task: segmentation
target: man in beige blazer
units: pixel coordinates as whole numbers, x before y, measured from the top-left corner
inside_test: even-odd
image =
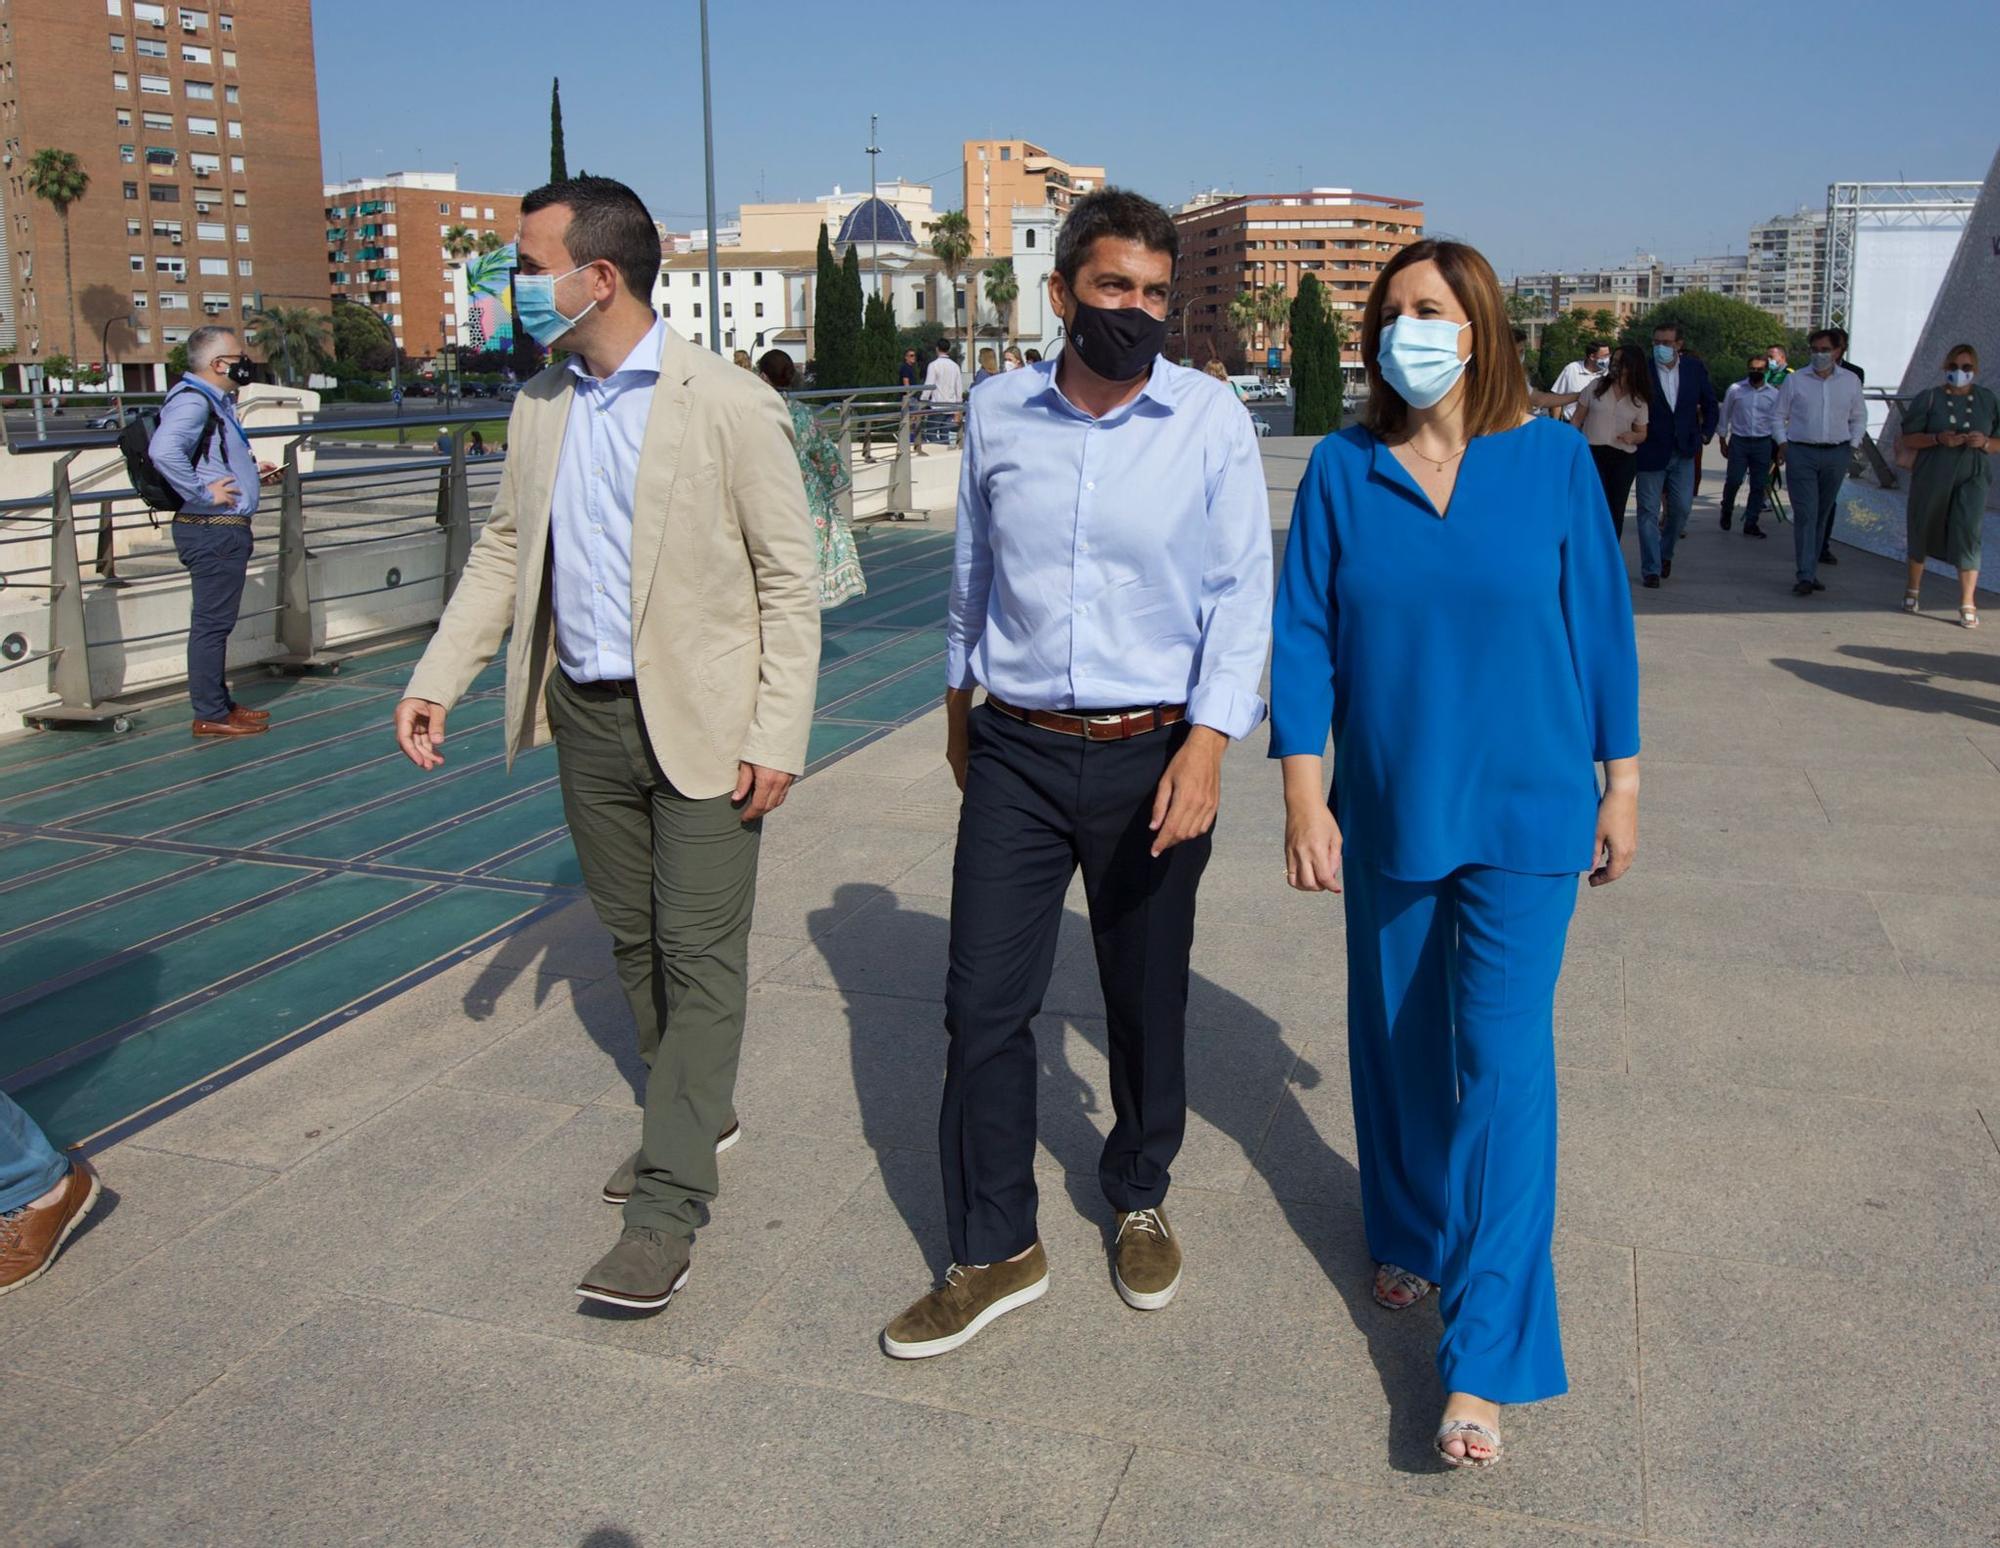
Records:
[[[398,746],[422,769],[440,766],[446,714],[510,631],[504,720],[507,755],[554,738],[566,815],[590,897],[610,936],[648,1071],[640,1147],[606,1183],[604,1198],[625,1208],[622,1236],[576,1287],[585,1298],[647,1311],[661,1309],[687,1279],[694,1229],[718,1188],[716,1156],[739,1136],[733,1101],[746,998],[747,956],[761,823],[805,766],[820,647],[814,537],[784,404],[759,378],[677,338],[651,309],[660,251],[650,215],[630,189],[607,178],[580,177],[542,187],[523,199],[515,298],[523,327],[570,354],[524,387],[509,418],[509,455],[491,513],[394,718]]]

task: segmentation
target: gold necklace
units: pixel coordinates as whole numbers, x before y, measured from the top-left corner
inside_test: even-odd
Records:
[[[1433,466],[1437,471],[1442,472],[1448,464],[1463,456],[1469,445],[1469,440],[1447,457],[1441,460],[1432,458],[1416,448],[1413,439],[1403,443],[1412,453]]]

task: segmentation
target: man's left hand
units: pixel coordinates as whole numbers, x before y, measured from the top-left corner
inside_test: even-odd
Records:
[[[1155,859],[1172,847],[1210,832],[1218,809],[1221,765],[1229,739],[1210,727],[1196,725],[1170,764],[1157,790],[1150,825],[1156,836],[1150,853]]]
[[[760,819],[783,804],[795,777],[791,774],[742,761],[739,765],[739,778],[731,801],[742,808],[742,821],[749,823]]]

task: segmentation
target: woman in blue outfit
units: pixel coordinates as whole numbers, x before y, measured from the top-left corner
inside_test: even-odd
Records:
[[[1438,1288],[1444,1329],[1437,1365],[1448,1396],[1436,1448],[1451,1467],[1485,1467],[1500,1459],[1499,1405],[1543,1399],[1566,1391],[1551,1255],[1557,1142],[1552,1007],[1579,872],[1600,886],[1623,875],[1637,847],[1637,663],[1628,582],[1589,445],[1571,426],[1528,416],[1527,390],[1492,267],[1464,244],[1424,241],[1403,249],[1377,277],[1361,325],[1370,396],[1363,424],[1321,441],[1298,492],[1276,600],[1271,754],[1283,760],[1288,883],[1301,890],[1346,893],[1350,1059],[1365,1226],[1382,1306],[1401,1310]],[[1321,765],[1330,727],[1335,759],[1331,802]]]

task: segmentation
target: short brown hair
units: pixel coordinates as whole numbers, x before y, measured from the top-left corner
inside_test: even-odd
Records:
[[[1944,366],[1949,370],[1952,361],[1962,356],[1970,357],[1972,369],[1976,371],[1979,369],[1979,358],[1975,347],[1969,343],[1961,343],[1952,347],[1947,353],[1944,359]]]
[[[1527,381],[1514,346],[1502,288],[1490,263],[1471,245],[1452,241],[1425,239],[1403,248],[1379,271],[1363,312],[1360,345],[1368,386],[1368,400],[1361,419],[1368,428],[1384,438],[1403,429],[1410,407],[1383,379],[1377,359],[1387,287],[1397,273],[1420,262],[1434,262],[1471,322],[1472,346],[1465,373],[1467,435],[1478,436],[1516,428],[1528,415]]]

